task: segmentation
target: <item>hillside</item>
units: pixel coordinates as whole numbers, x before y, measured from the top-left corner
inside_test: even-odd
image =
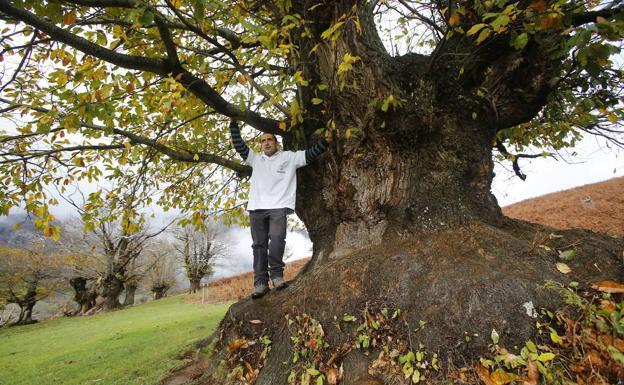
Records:
[[[535,198],[525,200],[503,208],[503,213],[507,216],[558,228],[582,228],[604,233],[614,236],[624,236],[624,176],[598,183],[581,186],[576,188],[549,194]]]

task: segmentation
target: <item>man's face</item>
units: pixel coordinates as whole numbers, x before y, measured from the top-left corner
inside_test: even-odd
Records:
[[[277,143],[274,135],[265,133],[261,137],[261,141],[262,151],[268,156],[272,156],[277,150]]]

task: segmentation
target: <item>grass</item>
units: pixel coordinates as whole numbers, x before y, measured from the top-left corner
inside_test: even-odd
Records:
[[[193,343],[211,335],[230,304],[204,305],[185,303],[187,296],[176,296],[121,310],[88,317],[62,318],[38,324],[12,328],[0,329],[0,385],[64,384],[91,384],[146,385],[157,384],[170,370],[183,364],[181,355],[192,348]]]

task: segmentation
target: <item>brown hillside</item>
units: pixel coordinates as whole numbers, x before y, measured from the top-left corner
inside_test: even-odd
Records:
[[[211,303],[217,303],[235,300],[239,300],[251,294],[253,290],[253,272],[249,272],[232,277],[222,279],[209,283],[204,294],[204,301]],[[284,271],[284,277],[287,281],[293,279],[311,258],[304,258],[287,264]],[[202,301],[202,293],[194,297],[194,301]]]
[[[581,228],[604,233],[614,236],[624,236],[624,176],[603,182],[591,184],[522,201],[503,208],[503,213],[507,216],[558,228]]]

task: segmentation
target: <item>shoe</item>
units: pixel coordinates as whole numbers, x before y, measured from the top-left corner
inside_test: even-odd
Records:
[[[272,279],[273,285],[275,290],[281,290],[287,287],[288,286],[286,282],[284,281],[283,277],[277,277]]]
[[[251,296],[252,299],[258,299],[262,297],[267,293],[270,291],[268,286],[263,284],[255,285],[255,289]]]

